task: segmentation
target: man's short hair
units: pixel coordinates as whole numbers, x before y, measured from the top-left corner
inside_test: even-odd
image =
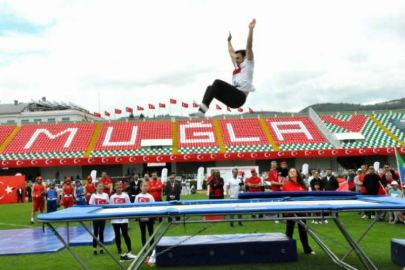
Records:
[[[235,53],[236,54],[240,53],[242,56],[243,57],[247,56],[246,55],[246,50],[239,50],[235,51]]]
[[[392,176],[392,173],[391,172],[387,172],[386,174],[385,172],[385,176],[389,176],[388,175]]]

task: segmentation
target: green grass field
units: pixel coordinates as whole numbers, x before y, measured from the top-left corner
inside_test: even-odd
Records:
[[[390,238],[405,238],[405,228],[403,224],[391,225],[386,222],[378,222],[363,240],[360,245],[379,269],[401,269],[403,268],[392,263],[390,257]],[[223,270],[244,269],[289,269],[293,270],[304,269],[341,269],[329,259],[311,238],[310,245],[316,251],[316,255],[303,255],[302,247],[298,237],[298,233],[296,230],[294,235],[297,240],[298,254],[298,261],[294,263],[262,264],[210,266],[206,267],[193,267],[193,269],[219,269]],[[51,254],[8,256],[0,256],[0,269],[80,269],[81,267],[65,248],[59,252]],[[32,227],[41,227],[41,224],[29,225],[31,208],[31,203],[19,204],[0,205],[0,229],[22,229]],[[243,227],[230,227],[228,223],[218,223],[208,228],[203,234],[223,234],[265,232],[285,232],[285,223],[276,224],[269,221],[262,222],[245,222]],[[319,225],[310,224],[329,247],[341,258],[350,247],[343,238],[334,223]],[[119,269],[107,254],[94,256],[90,246],[73,247],[74,250],[90,269]],[[346,213],[340,215],[341,220],[354,238],[358,238],[370,222],[361,218],[357,213]],[[171,228],[166,235],[192,235],[208,224],[187,224],[186,226],[180,225]],[[140,234],[138,224],[131,220],[130,225],[130,235],[132,242],[133,253],[137,253],[141,248]],[[360,269],[364,269],[353,252],[346,261]],[[206,199],[205,195],[198,194],[187,197],[189,199]],[[112,244],[107,247],[114,254],[118,255],[116,247]],[[190,267],[178,267],[175,269],[190,269]],[[141,269],[147,269],[151,266],[145,265]],[[124,242],[123,251],[127,251]],[[129,266],[129,262],[123,265]]]

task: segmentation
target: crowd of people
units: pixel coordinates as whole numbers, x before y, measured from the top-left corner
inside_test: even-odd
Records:
[[[394,171],[388,163],[384,164],[381,173],[377,173],[373,166],[362,165],[357,171],[349,170],[343,179],[335,177],[331,169],[327,169],[323,177],[318,170],[311,170],[306,174],[294,168],[288,168],[287,162],[281,162],[279,167],[276,161],[272,161],[266,177],[259,176],[255,168],[250,169],[250,177],[246,176],[244,171],[239,171],[237,167],[232,170],[232,176],[228,179],[223,180],[219,170],[213,169],[206,180],[209,199],[238,199],[239,193],[271,191],[277,192],[290,191],[302,191],[315,192],[343,190],[357,192],[366,195],[385,195],[395,197],[403,197],[398,173]],[[37,211],[44,212],[46,206],[48,213],[55,212],[61,204],[65,209],[76,205],[91,205],[133,203],[146,203],[163,201],[165,196],[165,201],[180,200],[185,184],[177,180],[175,173],[170,174],[166,183],[161,182],[157,172],[145,173],[142,179],[139,173],[133,173],[129,178],[128,182],[117,181],[113,183],[107,172],[103,172],[98,180],[88,176],[84,185],[78,178],[73,183],[70,177],[66,177],[59,189],[52,181],[45,185],[41,176],[37,177],[35,182],[30,188],[33,205],[31,223],[33,223]],[[127,219],[111,220],[114,229],[117,249],[123,262],[136,258],[132,253],[131,240],[128,234],[129,223]],[[141,233],[141,241],[144,246],[147,241],[146,236],[148,232],[149,237],[153,234],[154,218],[139,218],[138,222]],[[308,243],[308,237],[304,226],[298,222],[299,234],[305,254],[314,254]],[[104,230],[106,221],[93,221],[94,234],[102,244],[104,241]],[[392,224],[405,222],[404,212],[391,212],[388,220]],[[386,213],[365,212],[363,218],[385,220]],[[287,220],[286,235],[292,238],[296,221]],[[102,246],[97,249],[97,241],[93,239],[93,254],[104,253]],[[313,223],[318,224],[327,223],[327,219],[314,218]],[[127,247],[127,252],[123,253],[121,246],[121,235]],[[242,226],[242,215],[237,215],[238,226]],[[230,215],[230,226],[234,227],[234,216]],[[275,222],[279,223],[275,214]],[[263,219],[263,214],[258,216]]]

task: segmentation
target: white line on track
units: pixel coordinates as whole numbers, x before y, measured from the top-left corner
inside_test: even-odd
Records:
[[[0,225],[10,226],[15,227],[22,227],[31,228],[35,228],[37,227],[25,225],[14,224],[6,223],[0,223]]]

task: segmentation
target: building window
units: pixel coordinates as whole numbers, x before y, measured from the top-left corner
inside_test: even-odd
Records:
[[[7,124],[15,124],[15,121],[13,120],[7,120]]]
[[[20,121],[22,122],[20,123],[24,124],[29,123],[29,120],[27,119],[25,119]]]
[[[33,121],[36,123],[38,123],[42,122],[42,119],[34,119]]]
[[[54,122],[52,123],[56,122],[56,119],[55,118],[48,118],[48,122]]]
[[[69,122],[70,121],[70,117],[62,117],[62,122]]]

